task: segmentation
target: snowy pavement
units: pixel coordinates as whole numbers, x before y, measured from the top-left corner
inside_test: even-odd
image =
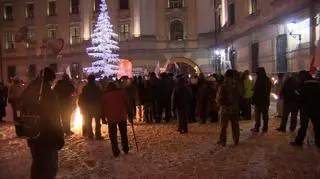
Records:
[[[229,129],[228,147],[221,147],[216,144],[219,136],[219,124],[190,124],[189,133],[182,135],[177,132],[175,124],[141,124],[135,126],[139,147],[139,152],[136,151],[131,128],[128,129],[131,150],[128,155],[121,154],[119,158],[113,158],[111,148],[108,138],[102,141],[92,141],[83,139],[80,135],[74,135],[66,139],[66,144],[59,154],[59,169],[58,178],[89,178],[150,178],[154,179],[161,178],[179,178],[183,179],[190,178],[255,178],[302,178],[315,179],[320,178],[320,152],[313,146],[306,146],[302,148],[296,148],[289,145],[292,135],[279,133],[274,130],[279,124],[279,120],[270,120],[270,132],[263,134],[253,134],[249,131],[253,125],[252,121],[246,122],[241,122],[241,143],[237,146],[233,146]],[[0,179],[18,179],[29,178],[29,169],[31,160],[26,141],[16,138],[12,124],[0,124]],[[107,127],[103,125],[103,133],[106,138]]]

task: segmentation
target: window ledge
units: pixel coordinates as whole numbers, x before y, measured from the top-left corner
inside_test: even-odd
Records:
[[[257,18],[259,15],[260,17],[260,12],[262,11],[258,10],[257,11],[248,15],[247,18],[251,20]]]
[[[83,43],[79,42],[81,43],[77,43],[71,44],[71,43],[68,45],[73,46],[79,46]]]
[[[270,3],[271,6],[278,6],[283,4],[284,2],[284,0],[272,0]]]
[[[4,49],[4,52],[7,53],[12,53],[16,52],[15,48],[11,49]]]
[[[166,8],[166,12],[169,13],[167,12],[178,11],[186,11],[187,8],[185,7],[181,7],[183,8]]]
[[[226,31],[231,31],[235,29],[236,28],[236,24],[232,24],[232,25],[227,24],[225,25],[224,26],[220,28],[219,32]]]

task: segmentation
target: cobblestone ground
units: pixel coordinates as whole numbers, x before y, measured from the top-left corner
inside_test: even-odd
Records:
[[[270,131],[265,134],[252,134],[249,129],[253,126],[252,121],[246,122],[241,122],[241,143],[237,146],[233,146],[229,137],[227,147],[221,147],[216,144],[219,133],[219,124],[191,124],[189,129],[190,133],[185,135],[181,135],[176,132],[176,128],[174,124],[143,125],[135,125],[140,150],[138,153],[135,147],[132,133],[129,127],[129,135],[131,150],[129,155],[122,155],[118,158],[113,158],[112,155],[109,140],[99,141],[92,141],[86,140],[78,135],[74,135],[66,139],[66,145],[60,153],[59,170],[58,178],[172,178],[255,178],[302,178],[315,179],[320,178],[320,152],[313,146],[306,146],[303,148],[295,148],[290,146],[291,134],[278,133],[274,129],[278,126],[279,120],[270,120]],[[1,124],[0,129],[0,179],[29,178],[30,155],[25,141],[14,136],[14,130],[12,124]],[[104,133],[106,136],[106,126],[104,126]]]

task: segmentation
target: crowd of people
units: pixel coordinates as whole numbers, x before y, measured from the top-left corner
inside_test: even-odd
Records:
[[[35,87],[33,95],[39,97],[40,105],[36,105],[36,111],[40,111],[39,129],[40,136],[28,140],[29,145],[33,159],[31,174],[31,178],[54,178],[57,172],[58,151],[63,147],[65,137],[73,134],[70,128],[71,116],[77,102],[84,117],[82,131],[84,138],[102,140],[101,131],[101,124],[107,124],[113,155],[117,158],[120,154],[117,138],[117,127],[121,136],[122,151],[127,154],[129,150],[127,131],[127,122],[162,123],[168,123],[174,120],[178,120],[177,131],[183,134],[188,133],[188,123],[200,122],[200,124],[221,122],[221,128],[220,138],[217,142],[220,146],[225,146],[227,142],[227,128],[230,120],[232,128],[233,141],[236,146],[239,142],[240,133],[239,120],[251,120],[252,113],[250,108],[254,107],[254,115],[255,123],[252,132],[268,132],[269,111],[271,90],[275,83],[268,77],[264,68],[259,67],[252,77],[250,71],[238,72],[234,70],[227,70],[224,76],[214,74],[206,77],[202,75],[196,76],[177,75],[164,73],[160,74],[150,73],[146,76],[140,76],[131,78],[124,76],[117,80],[106,78],[98,80],[94,75],[89,75],[85,83],[74,83],[66,73],[53,85],[56,77],[51,69],[45,68],[41,74],[25,88],[19,79],[14,79],[9,89],[0,84],[0,117],[5,115],[5,107],[7,98],[12,107],[14,121],[18,121],[21,116],[21,101],[29,98],[33,94],[25,92]],[[282,104],[278,111],[278,115],[281,119],[280,127],[276,130],[286,132],[288,117],[290,113],[290,132],[296,131],[298,115],[300,112],[300,128],[297,136],[291,144],[295,146],[302,146],[310,119],[314,127],[316,147],[320,148],[320,113],[317,104],[320,100],[320,80],[311,76],[307,71],[302,71],[296,74],[287,74],[281,82],[276,92]],[[92,120],[95,119],[95,131],[93,132]],[[17,135],[19,135],[19,129],[16,124]]]

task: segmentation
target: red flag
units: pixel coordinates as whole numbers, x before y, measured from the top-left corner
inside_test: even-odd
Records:
[[[311,56],[310,68],[309,69],[310,74],[312,74],[316,71],[316,67],[314,66],[315,64],[315,57],[313,56]]]
[[[317,67],[320,68],[320,41],[319,39],[317,45],[316,50],[316,54],[314,64],[313,66],[317,68]]]

